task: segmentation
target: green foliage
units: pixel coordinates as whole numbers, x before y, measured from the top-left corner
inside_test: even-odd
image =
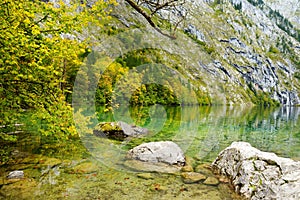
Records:
[[[156,84],[143,84],[142,86],[135,91],[132,95],[130,99],[130,104],[133,105],[140,105],[147,106],[156,104],[167,105],[179,105],[179,101],[175,95],[170,89],[165,86]]]
[[[153,62],[150,56],[152,52],[156,57],[156,52],[151,50],[143,49],[144,50],[134,51],[133,51],[125,55],[124,56],[117,59],[116,62],[120,63],[123,67],[129,67],[130,69],[141,65]]]
[[[103,105],[103,104],[107,105],[111,105],[113,90],[116,83],[128,70],[128,68],[122,66],[121,64],[115,62],[110,65],[106,69],[102,74],[100,79],[99,82],[95,97],[96,99],[96,103],[99,105]]]
[[[201,91],[202,90],[197,90],[196,92],[198,103],[201,105],[212,105],[212,100],[209,95],[210,94],[207,94]]]
[[[287,34],[293,37],[297,40],[300,41],[300,30],[293,26],[291,22],[279,13],[279,11],[275,10],[270,10],[269,13],[269,17],[273,19],[275,19],[274,20],[279,28],[286,32]]]
[[[238,3],[233,5],[236,10],[242,10],[242,2]]]
[[[269,49],[269,52],[272,53],[276,54],[280,53],[279,49],[278,49],[272,45],[271,45]]]
[[[257,105],[263,106],[266,107],[272,107],[276,106],[275,107],[280,105],[280,103],[279,102],[272,99],[270,97],[271,94],[270,94],[263,92],[258,92],[256,96],[256,100],[253,102]]]
[[[172,71],[174,72],[169,71],[167,67],[160,68],[159,65],[165,66],[166,65],[180,70],[179,64],[173,60],[172,56],[160,50],[152,49],[144,49],[137,51],[133,51],[116,59],[116,61],[110,64],[110,61],[100,57],[96,59],[94,66],[104,66],[101,70],[101,76],[99,77],[98,86],[96,93],[96,101],[97,105],[106,105],[109,112],[111,105],[118,106],[118,103],[114,104],[112,102],[127,102],[131,105],[143,105],[143,106],[156,104],[167,105],[176,105],[181,104],[183,105],[198,104],[198,102],[193,102],[191,98],[195,91],[194,86],[190,83],[185,82],[183,78],[177,77],[180,72]],[[163,57],[171,56],[172,62],[168,63]],[[201,104],[208,104],[209,100],[204,98],[201,102]],[[165,77],[170,77],[170,80],[165,80]],[[206,98],[209,95],[205,95]],[[195,95],[197,96],[197,91]]]
[[[263,0],[248,0],[248,2],[255,6],[259,6],[264,5],[264,4]]]
[[[187,32],[184,32],[186,35],[192,39],[201,46],[202,46],[205,51],[209,54],[211,54],[215,52],[215,47],[209,45],[205,42],[200,40],[198,40],[196,36],[191,34]]]
[[[224,2],[222,1],[224,0],[214,0],[211,5],[214,7]]]
[[[275,100],[270,98],[271,94],[269,93],[264,92],[261,90],[260,90],[257,88],[250,82],[250,84],[248,84],[248,88],[246,92],[247,92],[250,97],[252,102],[256,105],[262,106],[265,107],[276,107],[280,105],[280,103],[279,102]]]
[[[86,27],[90,24],[94,24],[101,27],[101,23],[105,22],[109,20],[107,6],[113,1],[100,1],[90,8],[84,5],[80,6],[80,12],[78,12],[78,5],[74,4],[68,6],[61,2],[54,6],[50,3],[45,3],[40,1],[22,0],[18,1],[8,0],[1,1],[0,16],[0,98],[2,99],[0,103],[0,127],[7,127],[19,121],[24,110],[38,110],[34,121],[43,120],[48,124],[41,127],[41,132],[46,135],[52,135],[56,137],[75,134],[75,129],[71,122],[72,120],[71,109],[64,100],[70,100],[70,96],[76,73],[84,58],[88,52],[88,37],[86,41],[79,41],[76,37],[76,33],[82,32],[84,26]],[[1,128],[0,135],[7,135],[7,131]]]
[[[191,33],[185,31],[184,33],[194,41],[200,45],[203,46],[207,45],[206,44],[206,42],[202,41],[197,39],[196,35],[192,35]]]
[[[294,75],[294,77],[298,79],[299,81],[300,79],[300,72],[296,72]]]

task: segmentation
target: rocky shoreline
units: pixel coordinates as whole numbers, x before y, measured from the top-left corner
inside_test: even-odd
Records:
[[[186,161],[182,151],[174,142],[166,141],[161,142],[155,142],[145,143],[134,148],[128,152],[129,159],[133,159],[143,164],[138,165],[135,163],[139,171],[153,171],[167,173],[173,173],[181,171],[181,176],[184,183],[195,183],[199,182],[208,183],[212,185],[216,185],[220,182],[229,182],[237,193],[251,200],[262,199],[286,199],[293,200],[300,199],[300,162],[293,161],[292,159],[279,157],[275,154],[261,151],[253,147],[248,142],[233,142],[230,146],[223,150],[211,165],[210,167],[206,167],[208,172],[210,169],[219,179],[219,180],[212,176],[208,176],[200,171],[195,171],[192,165]],[[149,163],[152,167],[146,167]]]
[[[300,199],[300,162],[293,161],[292,159],[279,157],[275,153],[264,152],[252,147],[249,143],[243,142],[233,142],[230,146],[223,150],[212,164],[212,168],[215,173],[228,177],[237,192],[251,200],[262,199],[285,199],[294,200]]]
[[[218,188],[227,187],[232,194],[239,196],[237,198],[254,200],[259,199],[285,199],[292,200],[300,199],[300,163],[288,158],[282,158],[273,153],[265,152],[259,150],[253,147],[248,143],[244,142],[234,142],[228,147],[221,151],[215,160],[211,163],[204,163],[191,157],[187,156],[177,144],[171,141],[153,142],[143,143],[129,150],[128,151],[123,163],[123,167],[134,173],[137,179],[151,180],[155,181],[155,177],[161,175],[167,177],[179,178],[180,187],[193,188],[199,185],[203,185],[206,187]],[[42,158],[38,162],[34,161],[36,168],[39,164],[42,171],[41,180],[44,180],[43,176],[51,176],[52,184],[57,184],[51,174],[56,174],[57,178],[64,172],[69,176],[71,174],[84,174],[96,176],[100,169],[95,165],[89,162],[77,163],[69,165],[69,163],[51,159],[44,162]],[[126,139],[130,140],[133,137],[141,137],[149,133],[149,130],[122,122],[112,123],[106,123],[101,123],[93,133],[98,137],[110,137],[121,136],[114,139],[122,140]],[[5,181],[0,186],[6,190],[14,185],[13,183],[23,182],[29,180],[28,169],[20,168],[14,168],[17,170],[8,171]],[[155,190],[160,190],[164,187],[155,186]],[[51,172],[44,173],[45,169]],[[236,193],[229,189],[231,187]],[[22,162],[27,163],[26,159]],[[46,169],[42,166],[48,166]]]

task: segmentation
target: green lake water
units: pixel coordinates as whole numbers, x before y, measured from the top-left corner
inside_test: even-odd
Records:
[[[296,107],[266,108],[252,107],[225,107],[221,106],[205,107],[192,106],[174,107],[153,106],[146,108],[137,107],[125,109],[117,109],[112,112],[104,112],[104,108],[98,108],[98,121],[123,121],[148,128],[151,134],[138,138],[128,139],[124,141],[115,141],[83,133],[81,139],[73,139],[64,143],[48,140],[33,131],[20,138],[20,143],[2,144],[2,164],[0,168],[0,199],[221,199],[242,199],[235,194],[227,183],[221,183],[213,186],[202,183],[188,184],[183,182],[180,173],[170,174],[141,172],[124,165],[126,152],[133,147],[145,142],[170,140],[178,144],[184,151],[194,169],[198,169],[208,176],[214,176],[208,169],[209,164],[217,157],[218,153],[235,141],[246,141],[260,150],[274,152],[283,157],[289,157],[295,160],[300,160],[300,125],[299,120],[300,108]],[[6,177],[9,172],[14,170],[23,170],[25,174],[24,180],[7,180]],[[81,129],[81,133],[93,128],[93,124]],[[88,115],[89,111],[85,110],[83,115]]]

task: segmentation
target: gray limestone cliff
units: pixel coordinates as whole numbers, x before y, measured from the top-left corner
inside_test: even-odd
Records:
[[[118,21],[113,25],[122,30],[132,30],[136,34],[141,33],[138,37],[134,36],[131,47],[135,50],[143,47],[158,49],[165,53],[160,53],[163,57],[165,63],[179,71],[192,85],[197,94],[207,95],[212,104],[258,104],[271,105],[277,102],[283,105],[300,105],[299,93],[300,87],[299,77],[300,44],[297,37],[293,31],[297,30],[297,26],[290,27],[289,18],[283,21],[288,25],[283,28],[271,14],[274,12],[281,16],[272,6],[261,1],[241,0],[219,1],[195,0],[188,0],[186,4],[180,7],[178,13],[164,11],[159,14],[161,18],[168,18],[170,22],[176,21],[176,16],[183,12],[188,13],[184,22],[180,24],[176,33],[177,39],[173,41],[157,32],[135,11],[122,1],[116,8],[113,15]],[[119,48],[119,54],[128,52],[128,44],[126,49]],[[168,22],[163,21],[160,26],[163,28],[168,26]],[[116,44],[121,44],[120,39]]]

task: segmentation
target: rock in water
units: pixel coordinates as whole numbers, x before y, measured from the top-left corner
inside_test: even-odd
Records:
[[[154,172],[163,173],[174,174],[180,171],[181,169],[182,168],[176,165],[171,165],[164,163],[153,163],[136,160],[130,159],[132,160],[126,160],[123,164],[125,167],[129,169],[134,171],[147,172]]]
[[[275,153],[263,152],[253,147],[249,143],[243,142],[233,142],[230,146],[223,150],[212,164],[213,170],[217,173],[229,177],[236,191],[250,199],[283,199],[296,200],[300,199],[300,163],[287,158],[278,157]]]
[[[217,178],[213,177],[208,177],[203,183],[206,185],[210,185],[215,186],[219,184],[219,180]]]
[[[133,136],[138,136],[146,134],[150,131],[149,130],[145,128],[139,127],[134,125],[130,125],[124,122],[120,121],[118,122],[105,122],[99,123],[93,131],[94,135],[99,136],[101,137],[106,136],[113,139],[122,140],[127,137],[130,136],[135,137]]]
[[[159,162],[166,163],[172,165],[176,165],[183,166],[185,163],[185,159],[183,151],[182,151],[178,145],[173,142],[169,141],[163,141],[159,142],[155,142],[145,143],[138,146],[132,149],[128,152],[128,158],[135,159],[147,162],[157,163]]]
[[[7,177],[9,179],[20,179],[24,178],[24,173],[25,172],[16,170],[11,172],[10,172]]]
[[[206,176],[200,173],[192,172],[183,172],[181,175],[183,179],[183,182],[188,184],[192,183],[196,183],[204,180],[207,178]]]

